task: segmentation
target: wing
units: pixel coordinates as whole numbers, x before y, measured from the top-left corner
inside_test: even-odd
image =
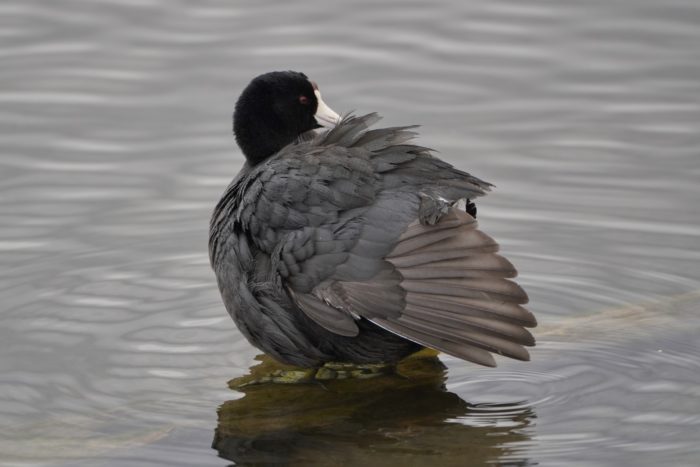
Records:
[[[387,258],[401,276],[400,287],[406,291],[405,306],[400,315],[375,318],[374,322],[387,329],[422,344],[482,365],[496,366],[491,352],[522,360],[529,360],[529,355],[524,346],[532,346],[536,342],[526,328],[537,325],[534,316],[521,305],[527,303],[528,297],[521,287],[509,279],[516,276],[517,272],[511,263],[497,253],[498,245],[492,238],[478,230],[476,221],[469,214],[452,207],[433,227],[415,222],[407,230]]]
[[[366,130],[378,117],[374,113],[363,117],[348,117],[331,131],[288,147],[267,162],[253,169],[245,181],[245,196],[235,215],[257,247],[269,254],[291,297],[310,318],[334,333],[349,336],[357,335],[356,319],[362,317],[411,340],[480,364],[495,365],[489,351],[527,360],[524,346],[535,342],[523,326],[534,326],[532,315],[519,305],[528,300],[522,289],[506,278],[516,275],[511,264],[496,254],[497,244],[477,229],[475,219],[453,207],[460,199],[482,196],[490,185],[432,156],[428,149],[407,143],[415,134],[407,127]]]

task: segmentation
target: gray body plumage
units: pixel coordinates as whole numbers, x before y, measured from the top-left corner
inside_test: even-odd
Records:
[[[495,365],[489,351],[527,360],[524,345],[535,344],[525,327],[535,326],[534,317],[520,305],[528,300],[524,292],[510,279],[516,272],[508,261],[496,254],[497,244],[477,229],[475,219],[452,205],[459,201],[484,195],[490,185],[432,156],[428,149],[408,143],[414,134],[409,127],[367,130],[378,118],[375,113],[359,117],[346,117],[333,129],[319,134],[309,133],[254,167],[245,166],[227,189],[214,212],[210,228],[210,258],[226,308],[245,337],[257,347],[281,361],[305,367],[317,366],[329,361],[364,363],[395,362],[426,345],[483,365]]]

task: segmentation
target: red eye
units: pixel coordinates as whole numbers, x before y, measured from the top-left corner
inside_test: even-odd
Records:
[[[304,95],[300,95],[299,98],[299,103],[303,105],[307,105],[311,102],[310,101],[308,97]]]

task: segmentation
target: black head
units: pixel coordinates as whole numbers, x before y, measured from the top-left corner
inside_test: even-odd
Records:
[[[233,116],[233,129],[237,142],[249,163],[254,165],[269,157],[297,139],[301,134],[320,126],[336,123],[339,117],[322,102],[317,86],[302,73],[289,71],[267,73],[254,78],[243,91],[236,104]]]

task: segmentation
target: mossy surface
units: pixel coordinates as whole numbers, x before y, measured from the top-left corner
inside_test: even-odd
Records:
[[[280,365],[267,357],[259,357],[260,363],[252,368],[250,374],[230,382],[245,396],[224,403],[218,410],[218,424],[213,445],[223,457],[244,465],[345,465],[425,465],[430,462],[439,465],[480,465],[498,460],[508,453],[510,444],[527,441],[530,424],[534,416],[527,404],[500,407],[471,405],[445,389],[445,368],[433,352],[422,352],[402,361],[393,372],[369,379],[355,378],[321,380],[315,379],[303,384],[245,384],[276,371],[295,369]]]

